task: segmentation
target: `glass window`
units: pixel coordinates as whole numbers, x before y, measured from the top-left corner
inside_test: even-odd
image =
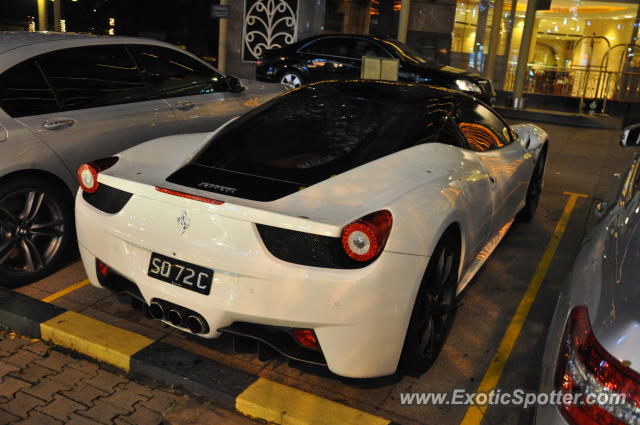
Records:
[[[197,95],[218,92],[229,91],[226,79],[212,68],[186,54],[170,49],[157,46],[136,45],[131,47],[135,54],[144,79],[148,86],[153,98],[164,97],[173,97]]]
[[[431,141],[430,136],[439,131],[443,116],[442,102],[432,108],[425,107],[424,97],[417,96],[412,102],[402,101],[386,92],[376,97],[362,95],[362,91],[346,93],[339,88],[325,88],[321,91],[312,87],[290,93],[247,114],[224,129],[196,159],[196,163],[218,169],[309,185],[419,143]]]
[[[460,128],[465,137],[470,149],[478,151],[483,151],[500,148],[512,142],[511,133],[509,128],[496,114],[486,107],[478,103],[472,102],[466,102],[458,109],[458,120]]]
[[[380,46],[368,40],[364,39],[354,39],[354,47],[352,57],[359,59],[364,56],[373,57],[380,57],[387,58],[391,57],[389,53]]]
[[[303,48],[301,52],[307,53],[320,54],[324,55],[348,57],[349,55],[349,39],[342,37],[326,37],[315,41]]]
[[[11,68],[0,75],[0,107],[12,117],[19,117],[46,114],[55,112],[59,110],[56,100],[52,91],[45,80],[42,74],[33,60],[29,60]]]
[[[69,110],[90,108],[143,101],[147,100],[147,93],[138,71],[124,47],[125,46],[96,46],[66,49],[44,55],[38,59],[55,91],[63,110]]]

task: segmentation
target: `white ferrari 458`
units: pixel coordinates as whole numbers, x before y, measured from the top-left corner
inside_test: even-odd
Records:
[[[392,375],[399,367],[404,373],[419,374],[433,362],[451,326],[456,299],[516,219],[530,221],[538,205],[547,154],[547,133],[532,124],[508,126],[489,106],[463,93],[423,85],[366,81],[331,81],[301,87],[272,100],[211,133],[172,136],[150,141],[112,157],[82,165],[77,173],[81,186],[76,202],[77,231],[82,260],[92,284],[131,295],[151,317],[209,339],[224,333],[252,338],[296,360],[325,365],[336,374],[359,378]]]

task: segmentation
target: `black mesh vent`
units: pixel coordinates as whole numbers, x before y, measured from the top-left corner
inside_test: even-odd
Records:
[[[328,268],[343,269],[354,269],[366,267],[371,262],[359,262],[352,259],[346,254],[342,246],[340,238],[331,237],[289,230],[265,225],[256,224],[258,231],[266,247],[272,255],[281,260],[301,265]]]
[[[108,214],[115,214],[122,210],[132,196],[132,194],[100,183],[98,190],[92,194],[83,191],[83,199],[96,208]]]

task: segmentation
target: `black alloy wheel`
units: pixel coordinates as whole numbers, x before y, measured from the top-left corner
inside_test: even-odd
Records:
[[[546,148],[543,148],[543,150],[540,154],[533,172],[526,195],[525,205],[521,211],[516,216],[517,221],[522,222],[530,222],[535,215],[539,202],[543,186],[544,173],[544,169],[546,161]]]
[[[73,231],[73,216],[70,199],[56,186],[44,180],[29,177],[3,183],[0,189],[0,286],[15,287],[33,282],[51,273],[63,256],[69,243],[70,235]]]
[[[400,365],[402,372],[412,375],[419,375],[428,369],[438,355],[451,327],[455,313],[455,302],[458,279],[458,273],[460,253],[460,244],[452,232],[448,231],[442,237],[434,251],[426,270],[416,299],[405,339]]]

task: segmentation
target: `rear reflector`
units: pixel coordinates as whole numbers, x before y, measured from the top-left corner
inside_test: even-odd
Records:
[[[318,350],[320,348],[315,334],[313,330],[309,329],[295,329],[291,331],[298,343],[304,347]]]
[[[156,187],[156,190],[160,192],[188,199],[215,205],[220,205],[224,204],[224,201],[214,200],[216,199],[207,198],[182,192],[172,190],[160,187]]]

